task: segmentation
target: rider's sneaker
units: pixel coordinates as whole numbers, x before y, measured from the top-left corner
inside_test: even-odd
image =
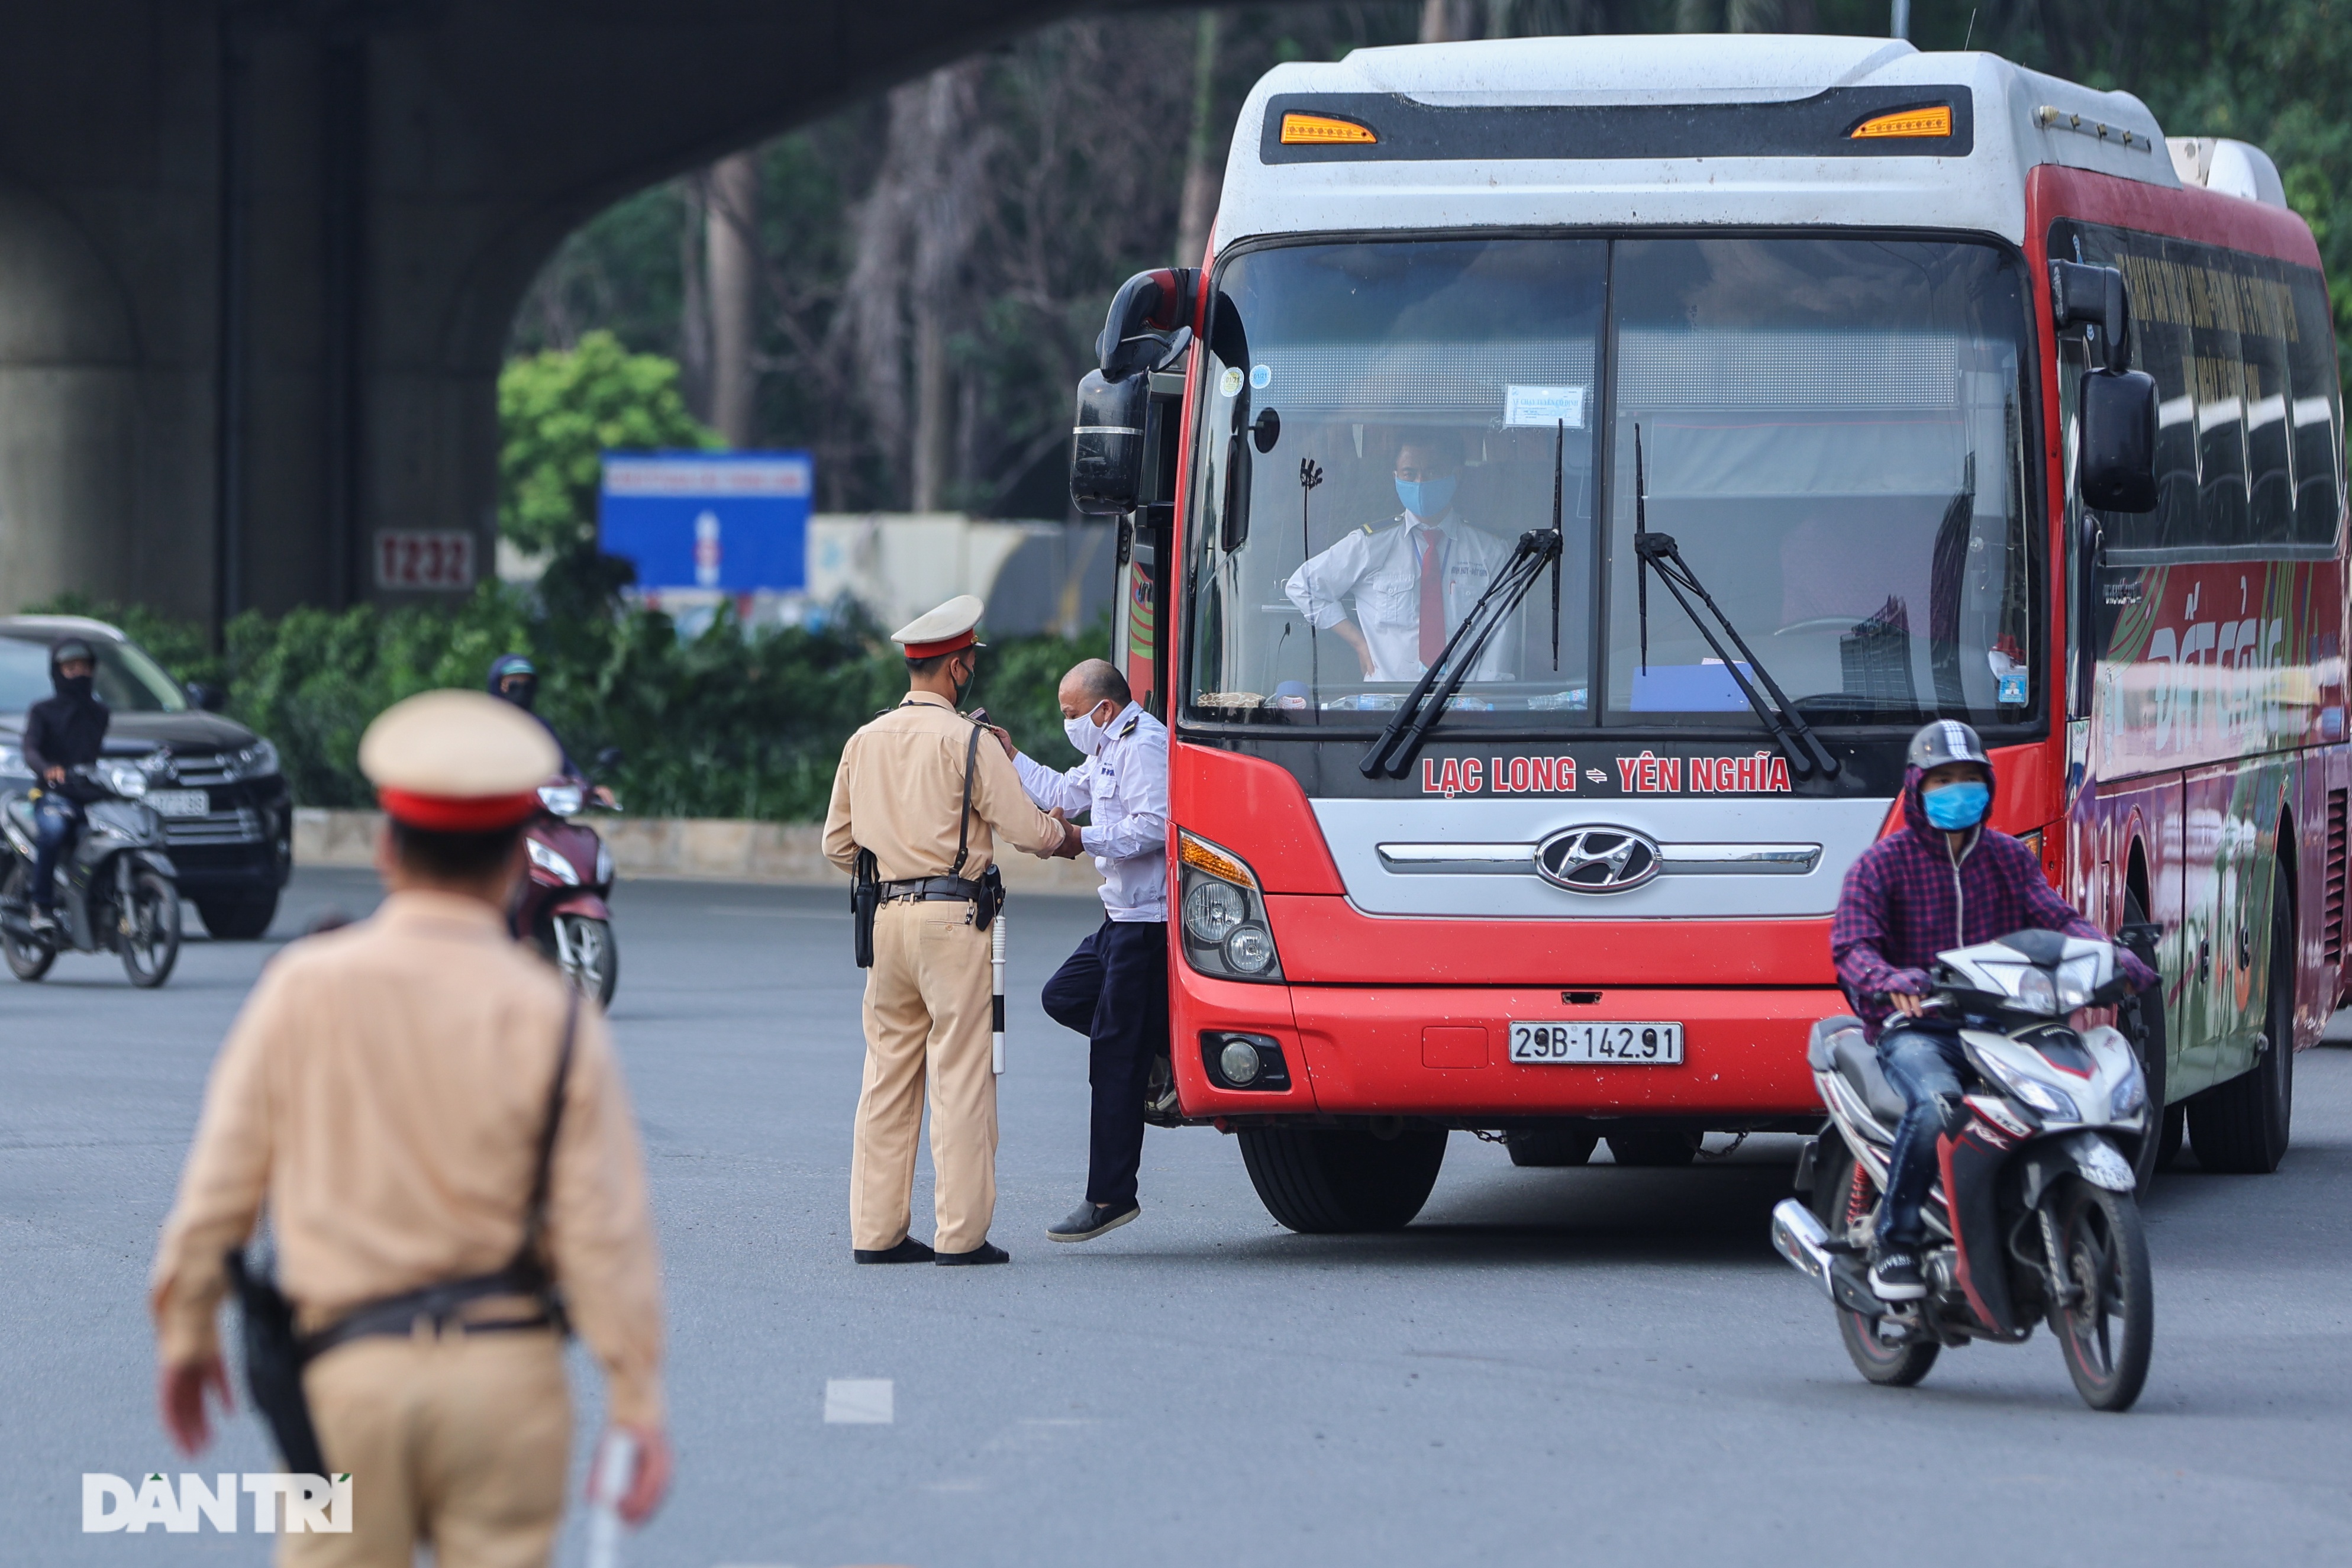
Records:
[[[1926,1297],[1927,1289],[1918,1255],[1908,1248],[1883,1247],[1874,1253],[1869,1273],[1869,1284],[1874,1293],[1882,1300],[1890,1302],[1916,1300]]]
[[[56,922],[52,911],[36,905],[28,912],[27,922],[30,930],[36,936],[47,936],[56,931]]]

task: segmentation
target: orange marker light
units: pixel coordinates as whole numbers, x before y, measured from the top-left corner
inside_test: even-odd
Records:
[[[1352,121],[1321,114],[1286,112],[1282,120],[1279,140],[1282,144],[1370,144],[1378,142],[1378,135],[1367,126]]]
[[[1952,111],[1948,105],[1937,105],[1931,108],[1909,110],[1876,116],[1864,121],[1850,133],[1850,139],[1949,137],[1952,133]]]

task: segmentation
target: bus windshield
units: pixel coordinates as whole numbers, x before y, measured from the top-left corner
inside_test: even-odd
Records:
[[[2013,724],[2039,711],[2035,536],[2028,517],[2022,389],[2026,289],[2015,258],[1972,241],[1782,237],[1423,240],[1278,246],[1233,257],[1217,278],[1185,581],[1187,709],[1194,721],[1363,725],[1353,714],[1392,710],[1475,607],[1525,531],[1560,521],[1563,563],[1495,623],[1444,723],[1517,729],[1605,724],[1756,729],[1759,721],[1718,652],[1657,577],[1636,577],[1635,530],[1664,532],[1795,708],[1816,723],[1913,725],[1934,714]]]

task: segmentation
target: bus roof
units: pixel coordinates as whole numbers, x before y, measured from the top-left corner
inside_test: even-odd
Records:
[[[1781,35],[1545,37],[1361,49],[1337,62],[1280,65],[1255,86],[1236,124],[1217,224],[1217,244],[1286,233],[1515,226],[1849,226],[1978,231],[2024,242],[2026,176],[2035,164],[2053,163],[2178,189],[2181,182],[2155,116],[2133,95],[2086,89],[1984,53],[1923,53],[1904,40]],[[1910,110],[1929,110],[1925,133],[1860,136],[1854,131]],[[1316,116],[1286,142],[1285,115]],[[1946,133],[1935,134],[1935,107],[1948,109]]]

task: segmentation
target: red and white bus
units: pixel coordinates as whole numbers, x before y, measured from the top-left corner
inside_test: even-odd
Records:
[[[1090,510],[1124,512],[1119,652],[1172,731],[1172,1061],[1184,1119],[1237,1131],[1257,1191],[1283,1223],[1308,1231],[1392,1227],[1418,1212],[1454,1129],[1506,1131],[1520,1162],[1685,1163],[1704,1132],[1816,1125],[1806,1031],[1839,1011],[1828,929],[1845,868],[1892,825],[1907,737],[1932,716],[1975,724],[2000,763],[1995,826],[2037,842],[2051,878],[2111,930],[2143,913],[2160,926],[2167,1004],[2142,1038],[2174,1147],[2183,1126],[2208,1168],[2269,1170],[2287,1143],[2293,1063],[2342,995],[2347,819],[2344,409],[2319,255],[2264,154],[2240,142],[2167,139],[2145,106],[1974,54],[1927,54],[1885,39],[1747,37],[1525,40],[1372,50],[1272,71],[1243,108],[1207,266],[1141,275],[1122,290],[1080,403],[1073,489]]]

